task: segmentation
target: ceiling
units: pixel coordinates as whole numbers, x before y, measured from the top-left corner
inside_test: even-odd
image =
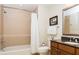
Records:
[[[37,12],[38,5],[36,4],[4,4],[4,6],[9,7],[22,9],[28,11],[33,12]]]

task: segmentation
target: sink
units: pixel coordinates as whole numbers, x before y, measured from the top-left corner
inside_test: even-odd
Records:
[[[79,45],[79,43],[71,42],[65,42],[63,43],[74,45]]]

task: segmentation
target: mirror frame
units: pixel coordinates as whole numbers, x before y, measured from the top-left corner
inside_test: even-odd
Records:
[[[65,11],[74,7],[79,5],[79,4],[76,4],[70,7],[66,8],[65,7],[62,11],[62,35],[71,36],[79,36],[79,34],[64,34],[63,32],[64,28],[64,24],[63,24],[64,22],[63,18],[64,20],[64,14],[63,16],[64,12]]]

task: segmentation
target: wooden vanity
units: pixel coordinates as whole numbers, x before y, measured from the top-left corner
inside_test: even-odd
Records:
[[[50,46],[51,50],[51,55],[79,55],[79,47],[78,46],[66,44],[63,42],[51,40],[51,48]]]

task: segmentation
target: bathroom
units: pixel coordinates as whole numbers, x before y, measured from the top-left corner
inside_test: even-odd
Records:
[[[75,38],[77,37],[78,39],[78,36],[75,36],[71,35],[73,36],[68,35],[64,34],[66,35],[63,35],[63,25],[62,27],[63,23],[63,9],[66,9],[76,5],[77,4],[73,5],[75,4],[3,4],[1,5],[0,6],[0,55],[33,55],[38,54],[43,55],[41,54],[46,55],[50,55],[51,51],[50,53],[51,48],[49,47],[51,47],[50,42],[52,39],[55,40],[61,40],[62,36],[65,37],[75,37]],[[55,16],[59,17],[57,18],[58,20],[57,24],[55,24],[55,25],[51,27],[49,23],[49,19],[52,17],[54,17]]]

